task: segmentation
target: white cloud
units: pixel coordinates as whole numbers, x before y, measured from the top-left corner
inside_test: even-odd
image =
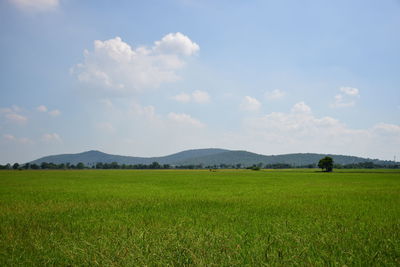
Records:
[[[172,97],[172,99],[173,99],[179,102],[186,103],[190,102],[191,100],[191,95],[185,93],[181,93],[177,95]]]
[[[341,87],[340,90],[342,92],[346,94],[346,95],[353,96],[359,96],[359,90],[357,88],[347,87]]]
[[[21,9],[28,11],[47,11],[55,9],[59,4],[59,0],[10,0],[14,5]]]
[[[60,115],[62,113],[57,109],[50,111],[48,111],[48,109],[45,105],[41,105],[37,107],[36,110],[40,112],[47,113],[51,116],[55,117]]]
[[[201,103],[208,103],[210,101],[210,97],[208,93],[204,91],[197,90],[192,93],[192,98],[194,102]]]
[[[379,123],[368,128],[360,129],[355,129],[350,127],[336,119],[328,116],[324,117],[318,117],[313,114],[311,108],[304,103],[301,102],[294,105],[289,112],[273,112],[263,116],[248,118],[243,121],[243,130],[237,133],[233,133],[220,142],[230,147],[245,148],[259,153],[268,154],[276,154],[300,152],[331,153],[353,155],[367,157],[389,158],[398,152],[398,147],[400,147],[400,125],[383,123]]]
[[[46,106],[42,105],[41,105],[37,107],[37,110],[40,112],[47,112],[47,110],[48,110]]]
[[[274,90],[266,92],[265,95],[265,97],[269,100],[277,100],[283,98],[286,94],[285,92],[279,89],[274,89]]]
[[[140,104],[136,103],[134,103],[131,110],[132,114],[136,116],[141,116],[146,118],[147,119],[152,120],[158,118],[157,114],[156,114],[154,106],[148,105],[150,106],[141,106]]]
[[[103,132],[110,133],[114,133],[116,130],[112,124],[108,122],[103,122],[96,124],[96,128],[102,131]]]
[[[260,109],[261,107],[261,103],[255,98],[249,96],[245,96],[245,97],[240,105],[241,109],[248,111],[256,111]]]
[[[176,113],[172,112],[168,114],[168,118],[172,121],[177,122],[181,124],[187,124],[196,127],[200,128],[205,126],[205,125],[196,119],[192,118],[190,115],[183,113]]]
[[[354,100],[350,100],[344,97],[343,95],[339,94],[337,95],[335,95],[335,102],[330,106],[336,108],[347,107],[351,107],[355,105],[355,101]]]
[[[62,113],[57,109],[50,111],[49,114],[50,115],[54,117],[58,116]]]
[[[10,134],[4,134],[3,137],[5,140],[10,141],[15,141],[16,139],[16,137]]]
[[[8,107],[6,108],[0,108],[0,114],[4,114],[11,113],[21,112],[22,110],[19,106],[15,105],[12,105],[9,109]]]
[[[175,33],[172,33],[168,34],[161,39],[160,41],[156,41],[155,44],[154,50],[160,53],[165,54],[163,53],[172,54],[181,54],[187,56],[193,55],[194,54],[198,52],[200,48],[199,45],[193,42],[186,36],[179,32]]]
[[[4,116],[10,121],[15,123],[22,124],[26,123],[27,119],[25,116],[15,113],[9,113]]]
[[[321,135],[321,132],[332,134],[336,134],[338,130],[344,127],[339,121],[333,118],[329,117],[318,118],[314,117],[309,106],[308,106],[303,102],[299,102],[294,105],[289,113],[273,112],[262,117],[247,120],[247,126],[253,129],[265,131],[266,136],[273,136],[278,140],[286,139],[290,143],[300,137],[307,138],[305,139],[312,138],[319,139]],[[301,142],[301,139],[297,140]]]
[[[373,130],[380,133],[389,134],[398,135],[400,138],[400,126],[398,125],[383,123],[379,123],[375,125],[373,129],[375,129]]]
[[[303,102],[298,102],[300,103],[297,103],[293,106],[292,111],[294,113],[309,113],[311,112],[311,108]]]
[[[205,91],[204,91],[197,90],[192,93],[193,94],[181,93],[171,98],[178,102],[187,103],[192,101],[194,102],[202,104],[210,102],[210,98],[209,94]]]
[[[28,118],[18,113],[22,111],[18,106],[14,105],[10,108],[0,108],[0,115],[3,115],[5,119],[13,123],[19,124],[23,124],[27,122]]]
[[[9,134],[4,134],[2,138],[8,142],[10,142],[22,144],[33,144],[33,141],[28,138],[24,137],[18,138],[13,135]]]
[[[339,90],[343,93],[335,95],[334,100],[335,98],[334,103],[330,104],[332,108],[336,108],[351,107],[355,105],[355,99],[359,97],[359,89],[350,87],[340,87]]]
[[[175,82],[180,79],[176,71],[184,66],[185,62],[185,56],[191,56],[199,50],[199,46],[191,41],[188,37],[180,33],[166,35],[161,41],[157,41],[152,48],[142,46],[135,49],[118,37],[104,41],[96,40],[94,43],[94,51],[84,50],[84,62],[73,67],[71,71],[75,74],[80,82],[93,86],[96,88],[102,88],[109,92],[127,93],[128,92],[139,92],[151,88],[156,88],[165,83]]]
[[[62,140],[60,136],[56,133],[45,133],[44,135],[43,133],[42,139],[44,142],[53,143],[62,143]]]

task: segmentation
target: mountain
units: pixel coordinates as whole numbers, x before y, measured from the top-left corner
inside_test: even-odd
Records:
[[[198,149],[188,150],[166,156],[158,157],[137,157],[114,155],[109,154],[94,150],[75,154],[65,154],[48,156],[35,160],[29,163],[41,164],[43,162],[59,164],[64,163],[76,164],[81,162],[89,166],[93,165],[99,162],[106,163],[116,162],[119,164],[150,164],[153,162],[157,162],[161,164],[180,165],[196,165],[203,164],[203,166],[226,164],[228,165],[239,164],[243,166],[249,166],[260,163],[264,164],[270,164],[283,163],[295,166],[302,166],[312,164],[316,164],[323,156],[331,156],[335,163],[344,164],[348,164],[366,162],[374,162],[375,164],[388,165],[394,164],[394,162],[381,160],[341,155],[336,155],[309,153],[302,153],[278,155],[263,155],[245,151],[238,151],[213,148],[207,149]]]
[[[150,164],[153,162],[158,162],[161,164],[176,164],[191,158],[201,157],[208,156],[221,153],[228,151],[223,149],[197,149],[193,150],[188,150],[166,156],[160,157],[140,157],[124,156],[108,154],[104,153],[100,151],[93,150],[85,152],[74,154],[65,154],[48,156],[40,158],[29,163],[35,164],[33,163],[40,164],[43,162],[59,164],[64,163],[76,164],[80,162],[84,163],[86,165],[90,165],[94,164],[98,162],[107,163],[116,162],[119,164]]]
[[[277,155],[270,155],[268,156],[245,151],[229,151],[221,153],[194,158],[187,159],[179,163],[184,165],[197,164],[209,165],[220,164],[241,164],[247,166],[260,163],[267,164],[273,164],[282,163],[289,164],[293,166],[303,166],[311,164],[316,164],[322,157],[329,156],[333,158],[335,163],[342,164],[348,164],[366,162],[372,162],[383,165],[390,164],[390,161],[384,161],[376,159],[371,159],[352,156],[338,155],[307,153],[301,153]]]

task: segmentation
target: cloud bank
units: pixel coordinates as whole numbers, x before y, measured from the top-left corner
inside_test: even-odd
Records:
[[[331,104],[331,107],[336,108],[338,108],[351,107],[355,105],[355,100],[360,97],[359,90],[360,89],[349,87],[343,87],[339,88],[339,89],[341,93],[336,95],[335,96],[334,100],[335,99],[334,103]]]
[[[84,62],[76,65],[72,68],[72,72],[80,82],[95,88],[102,88],[110,92],[118,92],[122,93],[133,92],[140,92],[152,88],[158,88],[161,84],[174,82],[180,79],[177,70],[181,69],[185,64],[188,57],[195,55],[200,49],[198,45],[192,41],[186,36],[178,32],[168,34],[159,41],[156,41],[152,47],[141,46],[134,48],[119,37],[103,41],[98,40],[94,41],[94,51],[84,50]]]
[[[256,111],[260,109],[261,107],[261,103],[255,98],[249,96],[245,96],[240,105],[240,107],[242,110],[249,111]]]
[[[251,144],[253,150],[268,154],[266,151],[281,151],[281,153],[308,152],[330,153],[356,155],[361,156],[370,156],[370,151],[375,151],[375,157],[387,158],[387,155],[393,155],[397,153],[396,148],[400,147],[400,126],[398,125],[383,123],[379,123],[367,129],[353,129],[336,119],[328,116],[324,117],[316,117],[309,106],[305,102],[300,102],[295,104],[289,112],[274,112],[258,117],[254,117],[245,119],[243,124],[244,132],[236,136],[232,134],[232,140],[237,143],[247,143]]]
[[[26,11],[39,12],[49,11],[54,9],[58,7],[60,2],[58,1],[60,0],[10,0],[10,2],[14,4],[17,7],[21,9]]]
[[[265,94],[266,99],[271,100],[275,100],[282,99],[286,94],[285,92],[279,89],[275,89],[271,91],[267,91]]]
[[[25,124],[28,120],[29,119],[25,116],[21,114],[20,114],[22,110],[17,106],[14,105],[10,108],[0,108],[0,115],[1,115],[8,121],[15,124]]]
[[[171,98],[178,102],[185,103],[193,102],[202,104],[210,102],[210,98],[209,94],[205,91],[203,91],[197,90],[190,94],[185,93],[181,93],[177,95]]]

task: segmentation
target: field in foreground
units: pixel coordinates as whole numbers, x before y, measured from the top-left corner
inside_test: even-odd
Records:
[[[323,173],[312,170],[280,171],[222,170],[215,172],[200,170],[162,170],[158,171],[118,170],[84,170],[80,171],[0,171],[0,266],[27,265],[54,265],[58,266],[77,265],[115,265],[119,266],[168,265],[268,265],[369,266],[373,265],[400,266],[400,172],[378,170]]]

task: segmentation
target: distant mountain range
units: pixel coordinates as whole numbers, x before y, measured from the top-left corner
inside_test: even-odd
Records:
[[[293,166],[303,166],[311,164],[316,164],[323,156],[331,156],[337,164],[349,164],[365,162],[371,162],[382,165],[392,165],[396,162],[350,156],[309,153],[303,153],[276,155],[263,155],[245,151],[240,151],[221,149],[210,148],[208,149],[198,149],[188,150],[173,154],[161,157],[138,157],[114,155],[109,154],[94,150],[75,154],[65,154],[48,156],[29,162],[33,164],[40,164],[43,162],[58,164],[64,163],[77,164],[81,162],[86,165],[91,166],[99,162],[104,163],[116,162],[119,164],[150,164],[153,162],[157,162],[161,164],[180,165],[197,165],[201,164],[208,166],[224,164],[231,165],[242,164],[242,166],[249,166],[260,163],[264,164],[276,164],[278,163],[289,164]]]

